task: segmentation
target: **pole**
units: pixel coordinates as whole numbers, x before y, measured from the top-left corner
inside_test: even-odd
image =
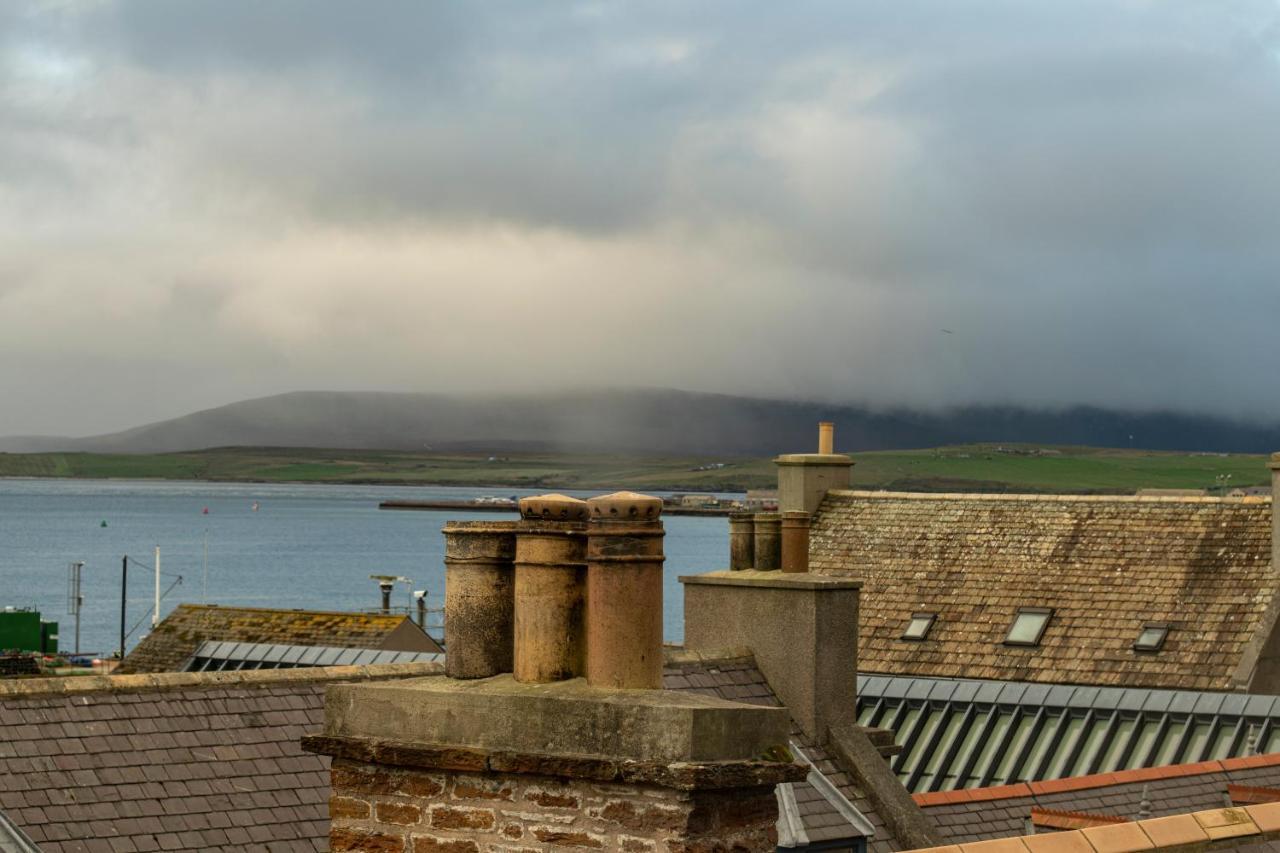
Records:
[[[203,562],[203,576],[202,603],[207,605],[208,557],[208,546],[209,530],[206,526],[204,537]]]
[[[127,555],[122,558],[122,580],[120,634],[120,659],[122,660],[125,654],[126,632],[127,606],[127,568],[129,559]]]
[[[154,597],[154,608],[151,621],[153,629],[158,624],[160,615],[161,595],[161,561],[160,548],[157,544],[155,548],[155,574]]]

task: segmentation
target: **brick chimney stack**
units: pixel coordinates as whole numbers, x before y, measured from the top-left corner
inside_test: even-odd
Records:
[[[706,850],[773,851],[777,845],[775,785],[805,779],[809,769],[791,759],[787,746],[791,722],[789,711],[662,689],[662,528],[660,499],[621,492],[584,502],[557,495],[521,500],[521,522],[502,524],[452,522],[445,527],[447,554],[446,624],[456,619],[446,651],[450,676],[335,685],[326,692],[324,733],[305,737],[303,748],[332,757],[331,849],[335,851],[546,851],[580,847],[611,851]]]

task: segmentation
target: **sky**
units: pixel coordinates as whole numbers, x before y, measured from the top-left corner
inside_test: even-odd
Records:
[[[246,398],[294,390],[499,391],[642,386],[928,409],[974,403],[1182,410],[1245,419],[1280,419],[1280,6],[1275,1],[841,2],[446,3],[202,0],[0,2],[0,434],[95,434]]]

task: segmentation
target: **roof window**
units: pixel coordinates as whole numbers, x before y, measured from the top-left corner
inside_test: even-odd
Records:
[[[911,617],[909,622],[901,637],[902,640],[921,641],[925,640],[936,618],[936,613],[915,613]]]
[[[1005,645],[1028,646],[1038,646],[1053,612],[1050,608],[1019,608],[1004,640]]]
[[[1143,626],[1133,647],[1136,651],[1157,652],[1162,648],[1169,630],[1169,626],[1162,624],[1148,624]]]

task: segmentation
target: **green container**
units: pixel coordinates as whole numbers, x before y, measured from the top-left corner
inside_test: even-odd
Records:
[[[46,655],[56,655],[58,652],[58,623],[50,621],[41,621],[41,652]]]
[[[39,613],[32,610],[0,610],[0,650],[18,650],[32,652],[42,652],[43,640],[42,625]]]

